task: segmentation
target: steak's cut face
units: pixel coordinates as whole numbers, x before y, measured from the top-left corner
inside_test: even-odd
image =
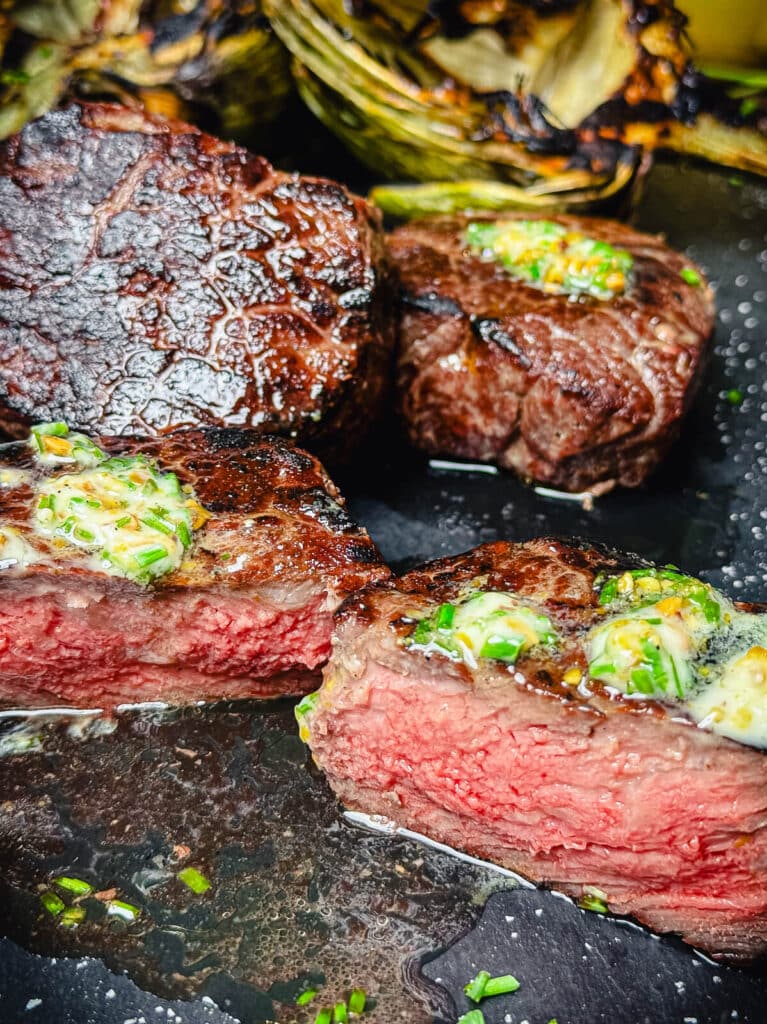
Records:
[[[408,224],[393,232],[388,240],[401,285],[401,342],[398,373],[399,402],[412,443],[429,453],[493,462],[531,479],[565,491],[605,491],[616,484],[639,485],[667,452],[696,389],[713,323],[712,293],[699,270],[659,239],[607,220],[560,216],[548,221],[599,243],[594,260],[598,268],[600,246],[605,243],[627,255],[633,264],[621,291],[598,298],[586,291],[572,296],[549,280],[549,292],[532,278],[546,272],[546,264],[521,265],[522,274],[513,275],[503,262],[466,243],[472,232],[481,237],[479,226],[520,221],[508,217],[441,217]]]
[[[376,212],[335,182],[275,172],[265,160],[178,122],[166,122],[117,106],[81,104],[46,115],[0,146],[0,422],[16,437],[32,422],[64,420],[71,426],[115,434],[150,434],[195,425],[232,426],[291,435],[325,450],[350,446],[380,407],[389,367],[392,331],[381,315],[384,297],[383,242]]]
[[[344,597],[367,582],[389,575],[369,536],[349,519],[340,495],[317,460],[288,441],[239,430],[208,429],[177,432],[158,439],[95,438],[103,454],[127,460],[140,453],[163,474],[176,473],[182,501],[194,509],[190,541],[176,565],[160,576],[138,580],[120,571],[87,542],[93,530],[86,518],[68,519],[56,530],[44,530],[50,494],[76,518],[83,499],[61,490],[65,475],[79,472],[76,463],[42,464],[30,442],[16,442],[0,447],[0,703],[19,706],[59,704],[94,707],[159,700],[177,704],[204,699],[278,696],[305,692],[318,682],[320,668],[329,655],[333,612]],[[170,520],[163,512],[164,498],[155,491],[131,523],[132,506],[117,510],[118,536],[165,538]],[[101,517],[99,504],[120,493],[83,490]],[[139,545],[151,570],[152,542]]]
[[[711,672],[711,652],[767,631],[766,617],[737,608],[716,592],[677,573],[653,570],[621,556],[540,539],[523,544],[494,543],[367,588],[348,599],[337,614],[337,631],[322,688],[298,707],[302,735],[341,800],[350,808],[375,814],[572,895],[604,902],[615,913],[633,915],[656,930],[678,932],[688,941],[724,957],[745,958],[767,951],[767,759],[763,751],[709,731],[726,724],[727,708],[696,726],[688,705],[674,703],[674,671],[682,678],[688,663],[683,646],[673,652],[676,669],[667,673],[665,700],[599,683],[607,660],[594,631],[610,622],[631,651],[631,631],[641,619],[647,630],[684,632],[686,620],[709,632],[696,657]],[[656,588],[652,610],[631,608],[625,588]],[[667,649],[647,647],[647,671],[661,685]],[[767,722],[763,671],[752,676],[760,690],[750,710]],[[511,632],[500,608],[516,605]],[[480,610],[481,626],[466,614],[473,601]],[[749,653],[766,661],[764,646]],[[723,609],[717,621],[712,601]]]

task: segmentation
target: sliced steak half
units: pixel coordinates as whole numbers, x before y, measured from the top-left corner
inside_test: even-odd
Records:
[[[546,539],[520,544],[492,543],[460,557],[438,561],[349,597],[338,613],[333,653],[321,689],[298,706],[301,733],[345,806],[385,818],[449,845],[515,870],[535,881],[635,917],[659,931],[672,931],[719,956],[748,957],[767,951],[767,759],[763,751],[697,726],[686,712],[649,698],[633,699],[588,677],[606,669],[588,663],[583,637],[607,618],[599,586],[640,563]],[[504,593],[536,609],[522,618],[522,632],[537,629],[546,642],[516,654],[503,635],[484,637],[489,647],[479,657],[475,626],[458,633],[452,657],[435,642],[434,624],[458,623],[457,602],[474,589]],[[685,599],[673,597],[663,607],[668,618],[684,613]],[[683,582],[693,601],[717,592]],[[761,689],[761,723],[766,723],[763,673],[755,678]],[[767,619],[753,614],[747,620],[765,633]],[[474,641],[474,659],[455,655]],[[764,665],[767,650],[754,648]],[[657,578],[646,570],[648,587]]]
[[[385,287],[383,244],[377,213],[338,183],[277,172],[265,160],[179,122],[167,122],[118,106],[77,104],[43,117],[0,146],[0,421],[16,437],[31,423],[59,419],[81,429],[141,435],[196,425],[233,426],[289,435],[323,450],[348,447],[379,409],[388,378],[392,330],[382,317]]]
[[[713,297],[699,270],[661,240],[608,220],[560,216],[549,221],[629,254],[633,262],[624,291],[609,298],[544,291],[540,285],[511,275],[504,265],[467,245],[468,218],[444,217],[410,223],[393,232],[388,241],[401,283],[401,338],[398,375],[399,403],[412,443],[429,453],[493,462],[531,479],[565,491],[604,491],[617,484],[640,485],[670,447],[698,384],[713,323]],[[519,218],[474,218],[481,224],[519,222]],[[547,223],[535,218],[521,223]]]
[[[28,442],[16,442],[0,447],[0,700],[5,705],[67,705],[97,707],[157,700],[178,704],[202,699],[276,696],[305,692],[318,682],[319,670],[329,655],[333,611],[345,596],[367,582],[388,575],[369,536],[349,519],[340,496],[318,461],[286,440],[237,430],[209,429],[178,432],[160,440],[96,439],[104,455],[117,456],[114,472],[122,474],[129,493],[111,477],[103,487],[99,477],[103,464],[84,471],[71,463],[42,467]],[[161,564],[162,545],[175,526],[166,491],[180,483],[178,507],[190,523],[184,548],[173,535],[180,556],[163,575],[150,576]],[[92,543],[95,530],[118,539],[111,554],[128,565],[120,537],[132,544],[145,576],[127,575]],[[160,482],[140,508],[131,503],[149,474]],[[43,522],[64,505],[64,516],[83,508],[85,518],[66,518],[55,530]],[[88,502],[101,520],[95,527],[87,522]],[[131,458],[139,452],[146,457],[133,472]]]

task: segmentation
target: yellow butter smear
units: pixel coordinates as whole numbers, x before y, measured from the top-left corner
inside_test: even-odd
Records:
[[[556,222],[545,220],[510,219],[491,222],[471,222],[466,229],[466,244],[484,257],[499,262],[510,275],[526,281],[546,292],[573,295],[587,295],[604,300],[613,298],[626,290],[633,259],[629,252],[616,248],[609,243],[570,229]]]
[[[80,464],[76,471],[45,477],[37,486],[34,501],[34,524],[38,533],[60,544],[79,548],[100,560],[102,571],[125,576],[139,583],[147,583],[178,568],[192,543],[194,533],[209,517],[188,486],[183,487],[174,473],[161,471],[146,456],[109,457],[83,435],[70,433],[64,423],[43,424],[33,428],[30,443],[43,465]]]
[[[767,748],[767,616],[738,611],[732,603],[708,584],[669,568],[633,570],[605,581],[600,590],[600,603],[608,614],[586,637],[590,676],[630,698],[651,699],[678,706],[702,728],[749,745]]]

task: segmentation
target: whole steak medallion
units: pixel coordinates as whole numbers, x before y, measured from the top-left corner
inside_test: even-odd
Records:
[[[115,434],[148,434],[191,425],[234,426],[290,435],[324,450],[344,448],[360,437],[360,423],[372,420],[383,396],[392,345],[381,315],[384,298],[383,244],[377,216],[367,204],[334,182],[275,172],[265,160],[179,122],[166,122],[118,106],[81,104],[41,117],[0,148],[0,423],[17,437],[33,422],[63,420],[73,427]]]

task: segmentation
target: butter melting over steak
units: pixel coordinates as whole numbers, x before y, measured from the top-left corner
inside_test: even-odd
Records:
[[[275,172],[265,160],[178,122],[167,122],[117,106],[81,104],[46,115],[0,146],[0,420],[15,437],[31,422],[60,419],[82,429],[142,434],[195,425],[251,427],[315,442],[323,451],[360,437],[359,421],[370,422],[382,400],[392,343],[381,313],[385,290],[382,237],[376,213],[336,182]]]
[[[164,472],[173,471],[210,516],[195,532],[191,547],[177,568],[147,586],[105,571],[100,558],[57,537],[42,536],[34,523],[40,484],[77,469],[71,466],[40,467],[28,442],[13,442],[0,449],[0,703],[20,706],[61,704],[92,707],[160,700],[178,704],[204,699],[278,696],[305,692],[317,683],[319,670],[329,656],[333,612],[345,596],[368,582],[389,575],[368,535],[349,518],[339,493],[317,460],[288,440],[232,429],[191,429],[157,439],[95,438],[107,456],[147,455]]]
[[[537,882],[637,918],[657,930],[678,932],[688,941],[723,957],[746,958],[767,952],[767,758],[765,752],[698,727],[680,712],[647,698],[629,700],[589,679],[583,634],[606,619],[598,580],[643,570],[639,560],[543,539],[519,544],[498,542],[418,568],[400,578],[373,584],[347,599],[337,614],[333,651],[320,690],[298,707],[302,734],[338,796],[347,807],[386,818],[438,841],[510,868]],[[489,592],[508,592],[537,610],[527,621],[556,630],[556,644],[531,647],[506,665],[502,637],[490,637],[491,654],[470,659],[451,656],[417,633],[424,614],[457,624],[460,612],[449,604],[474,587]],[[462,620],[460,644],[472,643],[471,629]]]
[[[607,300],[548,293],[511,275],[498,263],[470,250],[466,244],[467,217],[441,217],[411,223],[394,231],[388,240],[401,285],[401,339],[398,374],[399,403],[412,442],[427,452],[496,463],[533,480],[567,491],[605,491],[617,484],[636,487],[656,467],[674,440],[697,387],[705,363],[706,343],[714,324],[712,294],[699,270],[657,237],[645,235],[619,223],[595,218],[556,216],[550,220],[629,253],[634,262],[626,291]],[[495,217],[484,215],[471,220],[492,223]]]

